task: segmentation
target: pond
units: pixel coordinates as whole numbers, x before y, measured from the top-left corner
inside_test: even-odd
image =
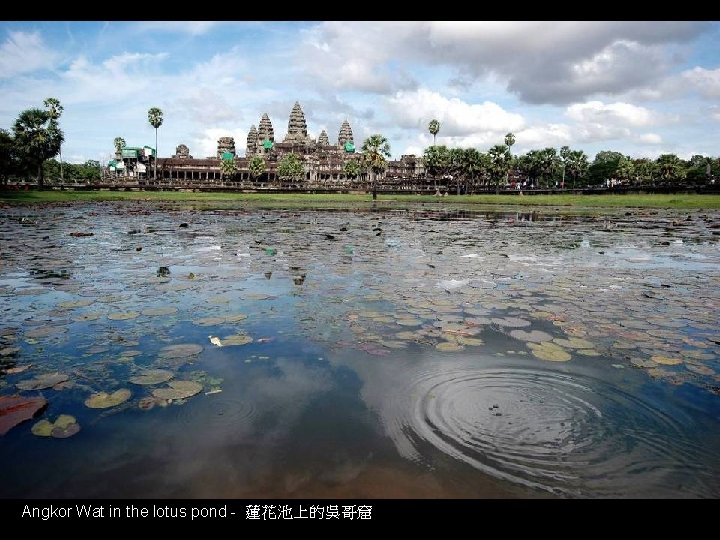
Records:
[[[250,208],[203,210],[142,201],[3,207],[0,216],[0,434],[0,497],[719,497],[720,488],[720,213],[638,210],[572,216],[552,211],[479,212],[412,206],[400,209],[288,210]]]

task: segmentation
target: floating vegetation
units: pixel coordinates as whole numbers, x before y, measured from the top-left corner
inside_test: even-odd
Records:
[[[203,348],[201,345],[195,344],[177,344],[164,347],[160,350],[159,355],[162,358],[185,358],[195,356],[202,352]]]
[[[143,371],[141,375],[137,375],[130,378],[128,382],[138,385],[154,385],[166,382],[175,376],[171,371],[160,369],[149,369]]]
[[[149,308],[142,311],[142,315],[149,316],[161,316],[170,315],[174,314],[178,312],[177,308],[173,306],[166,306],[168,307]]]
[[[253,342],[253,338],[245,334],[234,334],[221,339],[222,346],[236,346],[245,345]]]
[[[80,431],[80,426],[75,417],[61,413],[53,423],[45,419],[38,422],[32,426],[31,431],[34,435],[42,437],[64,438],[68,438],[76,434]]]
[[[548,341],[540,343],[529,342],[528,346],[534,356],[542,360],[557,362],[563,362],[571,360],[571,355],[564,349],[555,343]]]
[[[141,313],[134,311],[129,311],[127,312],[117,312],[109,314],[107,317],[110,320],[116,321],[120,321],[131,320],[137,318]]]
[[[526,331],[520,330],[514,330],[510,332],[510,336],[521,341],[539,343],[544,342],[548,342],[553,339],[551,335],[539,330]]]
[[[202,393],[215,398],[188,403],[182,422],[157,421],[159,435],[209,422],[233,426],[240,401],[251,407],[303,408],[320,391],[332,397],[357,386],[334,379],[354,369],[371,408],[381,414],[406,414],[418,394],[406,393],[402,382],[424,378],[436,369],[451,381],[462,370],[466,395],[430,388],[425,399],[445,416],[431,427],[440,439],[449,433],[466,434],[469,453],[476,456],[480,439],[500,454],[515,445],[538,448],[552,461],[546,476],[531,459],[526,479],[553,478],[556,483],[585,469],[551,469],[580,455],[587,463],[599,464],[591,450],[606,434],[598,432],[593,410],[553,393],[552,383],[572,393],[578,374],[606,375],[612,386],[631,395],[653,392],[652,407],[673,406],[674,386],[683,384],[681,404],[693,407],[691,416],[712,427],[720,388],[720,258],[718,213],[694,212],[692,222],[669,212],[571,216],[532,212],[475,212],[428,205],[387,212],[380,203],[369,212],[256,211],[243,207],[202,212],[140,201],[126,204],[102,203],[102,210],[85,204],[44,207],[42,219],[23,206],[8,205],[0,216],[0,294],[3,311],[0,333],[0,388],[25,392],[17,399],[34,399],[27,392],[44,392],[58,410],[73,412],[83,399],[102,409],[92,421],[102,421],[110,414],[132,423],[142,411],[170,405]],[[488,368],[504,373],[517,367],[538,370],[524,382],[545,401],[530,402],[512,377],[507,386],[478,383]],[[677,487],[702,469],[694,464],[662,476]],[[42,443],[18,431],[8,450]],[[89,224],[99,241],[68,238],[68,231],[87,229]],[[637,463],[652,463],[667,444],[655,444]],[[34,429],[51,437],[57,421],[54,416]],[[612,433],[641,434],[632,421]],[[438,462],[419,448],[413,459]],[[131,386],[132,390],[96,394],[96,390]],[[381,423],[389,433],[397,427],[396,417]],[[521,417],[540,419],[541,433]],[[99,439],[87,447],[101,451],[108,442]],[[604,420],[628,410],[602,410]],[[573,431],[587,419],[585,437]],[[188,372],[190,364],[210,372]],[[654,476],[638,470],[633,479]],[[150,424],[160,417],[152,414],[143,419]],[[233,382],[222,389],[221,375]]]
[[[121,389],[109,394],[105,392],[102,392],[94,394],[85,400],[85,405],[90,408],[97,408],[101,409],[114,407],[130,399],[132,392],[128,389]]]
[[[203,385],[195,381],[181,380],[169,382],[169,387],[155,389],[152,393],[155,398],[166,400],[179,400],[186,399],[195,395],[202,391]]]
[[[69,375],[56,372],[54,373],[49,373],[38,375],[31,379],[25,380],[20,382],[16,385],[18,389],[27,391],[32,390],[41,390],[51,388],[63,383],[69,379]]]
[[[671,366],[676,365],[682,364],[684,362],[680,358],[676,358],[659,355],[653,355],[651,358],[652,361],[658,364]]]

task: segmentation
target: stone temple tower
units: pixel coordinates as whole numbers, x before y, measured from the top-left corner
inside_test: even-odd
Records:
[[[342,125],[339,132],[338,139],[338,146],[344,146],[348,142],[354,143],[353,135],[351,127],[348,121],[349,120],[345,120]]]
[[[252,125],[248,133],[246,148],[246,156],[251,156],[257,153],[258,147],[258,133],[255,126],[256,125]]]
[[[296,101],[290,114],[288,125],[288,132],[284,140],[286,142],[304,143],[308,142],[307,125],[305,117],[299,102]]]
[[[329,146],[330,144],[328,136],[325,130],[322,130],[322,131],[318,139],[318,144],[322,146]]]
[[[271,122],[267,113],[263,113],[258,130],[258,141],[261,146],[264,140],[268,140],[274,143],[274,130]]]
[[[233,137],[221,137],[218,139],[217,154],[217,158],[222,158],[223,154],[227,152],[232,154],[234,157],[236,154],[235,143]]]

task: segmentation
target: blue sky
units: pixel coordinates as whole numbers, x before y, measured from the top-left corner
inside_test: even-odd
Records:
[[[57,97],[66,109],[60,121],[66,137],[62,158],[75,163],[94,158],[104,162],[111,158],[114,138],[122,135],[130,146],[154,145],[154,131],[147,122],[147,109],[156,105],[166,113],[159,133],[159,155],[168,156],[183,142],[195,157],[214,156],[218,137],[234,135],[239,156],[243,155],[248,130],[266,111],[272,120],[277,141],[285,137],[289,113],[296,99],[303,106],[310,135],[316,138],[324,128],[335,143],[342,120],[349,119],[358,145],[371,133],[382,133],[390,140],[393,156],[420,152],[433,141],[426,124],[434,117],[442,122],[438,143],[484,150],[501,142],[508,131],[516,133],[515,152],[564,144],[585,150],[592,158],[599,150],[616,150],[635,157],[674,153],[688,159],[692,154],[720,155],[720,23],[708,22],[236,22],[0,22],[0,127],[10,129],[20,110],[40,105],[46,97]]]

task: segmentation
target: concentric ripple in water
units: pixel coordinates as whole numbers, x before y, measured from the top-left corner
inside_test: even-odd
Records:
[[[476,371],[455,370],[426,374],[416,382],[412,392],[411,415],[401,432],[412,440],[419,438],[428,442],[443,452],[494,476],[527,486],[566,495],[595,496],[717,496],[719,486],[707,464],[713,461],[692,438],[686,419],[674,418],[647,403],[605,382],[580,376],[530,369],[488,369]]]

